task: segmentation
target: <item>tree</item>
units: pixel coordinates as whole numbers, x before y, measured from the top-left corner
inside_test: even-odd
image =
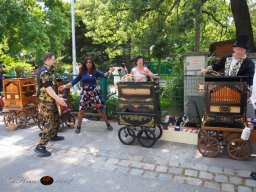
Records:
[[[129,40],[131,43],[131,57],[137,54],[141,54],[149,58],[153,58],[164,59],[173,55],[178,50],[189,51],[193,51],[195,42],[199,43],[203,50],[208,50],[209,46],[211,42],[228,38],[234,35],[234,28],[230,22],[231,14],[228,10],[228,5],[226,1],[220,0],[211,1],[201,0],[201,4],[199,7],[197,1],[171,0],[144,1],[138,0],[115,0],[103,1],[97,0],[93,1],[85,0],[77,2],[77,12],[83,19],[85,25],[88,30],[85,36],[92,38],[94,44],[107,43],[106,53],[112,58],[123,55],[124,51],[123,47]],[[199,12],[201,9],[200,27],[198,31],[196,40],[194,41],[195,33],[195,26],[196,10],[200,7]],[[184,47],[181,49],[178,47]]]
[[[35,60],[37,64],[39,64],[45,52],[50,51],[55,52],[55,54],[59,56],[60,51],[63,47],[64,42],[69,36],[69,17],[67,13],[68,8],[59,0],[46,1],[39,3],[34,0],[0,0],[0,48],[4,45],[6,46],[2,50],[2,54],[9,55],[14,58],[28,61]]]
[[[246,0],[231,0],[231,8],[235,24],[236,28],[236,35],[248,35],[249,37],[249,43],[248,41],[249,48],[248,52],[255,52],[256,50],[256,48],[254,42],[252,26],[250,17],[248,5]]]

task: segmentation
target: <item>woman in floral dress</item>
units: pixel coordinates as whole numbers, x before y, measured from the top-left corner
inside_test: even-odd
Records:
[[[100,77],[102,78],[106,78],[110,75],[113,70],[112,67],[108,72],[104,73],[96,69],[95,63],[94,62],[92,58],[88,57],[86,58],[85,58],[80,68],[79,73],[75,79],[67,84],[59,87],[60,91],[66,88],[70,88],[74,85],[78,83],[80,80],[82,83],[82,90],[80,96],[80,104],[78,118],[78,123],[77,127],[75,131],[78,135],[80,133],[81,129],[82,120],[85,112],[88,109],[93,110],[97,110],[98,112],[105,122],[109,131],[112,131],[113,129],[109,122],[106,114],[103,109],[103,108],[105,104],[102,99],[102,97],[98,87],[97,88],[96,78]]]

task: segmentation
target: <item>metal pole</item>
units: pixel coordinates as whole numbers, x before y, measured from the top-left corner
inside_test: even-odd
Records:
[[[73,71],[73,75],[76,75],[77,74],[76,65],[76,48],[75,33],[75,20],[74,5],[74,0],[71,0],[71,17],[72,33],[72,63]],[[74,92],[77,92],[78,89],[77,85],[72,88],[74,88]]]

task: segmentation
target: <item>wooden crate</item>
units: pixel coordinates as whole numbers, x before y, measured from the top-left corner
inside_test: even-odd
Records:
[[[5,108],[10,109],[16,110],[22,109],[32,104],[36,105],[37,101],[36,92],[36,82],[35,78],[15,78],[11,79],[4,79],[3,82],[3,88],[5,100],[4,102]]]

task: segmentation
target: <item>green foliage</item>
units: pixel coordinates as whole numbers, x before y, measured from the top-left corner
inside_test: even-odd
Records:
[[[9,56],[5,55],[1,55],[3,56],[0,56],[0,60],[4,65],[4,69],[6,72],[6,74],[11,76],[11,71],[14,69],[16,72],[18,77],[19,76],[22,74],[31,74],[32,70],[34,70],[34,68],[31,64],[17,60],[14,59]]]
[[[164,110],[167,109],[172,111],[173,114],[179,114],[182,110],[183,112],[184,94],[184,85],[183,76],[170,76],[169,81],[168,79],[163,87],[161,87],[161,106],[162,108],[160,109]]]
[[[54,52],[58,57],[66,39],[69,38],[69,31],[70,21],[67,7],[58,0],[51,1],[52,3],[58,2],[55,6],[47,7],[47,4],[43,4],[43,0],[39,3],[34,0],[19,1],[11,0],[1,0],[0,7],[0,49],[5,43],[7,47],[3,50],[1,54],[5,54],[17,59],[35,61],[38,65],[46,51]]]
[[[93,56],[100,67],[105,67],[107,62],[111,64],[124,62],[131,66],[131,58],[139,54],[145,56],[147,60],[167,60],[171,62],[171,67],[176,74],[181,74],[183,70],[182,53],[193,51],[194,45],[195,25],[194,27],[196,12],[201,1],[175,0],[75,0],[76,21],[77,57],[78,62],[82,62],[84,56],[89,55]],[[72,54],[71,47],[70,4],[59,0],[43,0],[39,1],[33,0],[20,1],[14,0],[0,0],[0,56],[6,55],[18,61],[34,61],[38,66],[44,54],[48,51],[54,52],[57,57],[64,58],[63,62],[67,63],[71,63]],[[200,43],[201,51],[208,51],[209,45],[213,42],[235,38],[235,28],[229,3],[228,1],[219,0],[209,1],[203,1],[201,25],[201,41]],[[252,24],[252,29],[256,30],[256,14],[254,0],[248,0]]]
[[[16,72],[18,77],[23,74],[31,74],[32,70],[34,70],[34,68],[31,64],[23,62],[14,62],[12,63],[8,63],[10,64],[6,65],[5,70],[9,76],[10,74],[11,76],[11,71],[14,69]]]
[[[181,53],[193,51],[194,45],[194,26],[196,11],[199,5],[198,1],[187,1],[183,0],[179,1],[165,0],[161,1],[141,0],[107,0],[103,1],[97,0],[93,1],[89,0],[81,0],[76,2],[77,13],[82,19],[86,27],[85,36],[92,39],[93,43],[105,46],[105,53],[112,59],[123,55],[129,50],[131,58],[139,54],[143,55],[147,58],[164,59],[169,58],[175,66],[173,68],[178,74],[182,71],[183,67],[180,62],[182,59]],[[201,51],[208,51],[209,46],[212,42],[229,39],[235,37],[235,28],[232,19],[232,14],[229,8],[229,4],[225,1],[221,0],[205,1],[202,8],[201,31]],[[126,46],[128,41],[130,46]]]
[[[108,99],[106,103],[107,107],[107,112],[108,116],[110,116],[114,117],[118,114],[116,114],[118,105],[118,98],[114,97],[112,97]]]
[[[80,97],[79,93],[71,93],[71,105],[72,111],[79,111],[79,103]]]
[[[208,58],[208,66],[210,66],[216,63],[217,61],[217,60],[216,56],[212,55],[211,54]]]
[[[162,98],[164,97],[160,98],[160,107],[162,111],[166,111],[170,110],[171,106],[171,103],[169,102],[169,98]]]
[[[61,62],[57,62],[54,66],[54,68],[55,72],[60,74],[67,73],[67,71],[71,73],[72,75],[72,65],[70,64],[64,64]]]

